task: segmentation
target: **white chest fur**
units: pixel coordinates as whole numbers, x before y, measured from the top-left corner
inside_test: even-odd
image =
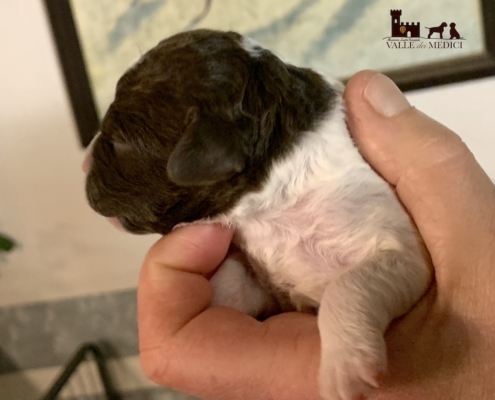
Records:
[[[313,132],[308,132],[292,153],[282,160],[275,163],[261,191],[245,196],[231,212],[221,219],[236,228],[236,238],[241,248],[266,270],[275,285],[288,290],[291,295],[302,295],[320,304],[325,287],[345,271],[381,250],[401,250],[400,232],[406,230],[413,231],[407,216],[389,186],[365,163],[351,140],[344,121],[343,107],[340,103]]]
[[[290,305],[304,311],[308,306],[318,308],[318,324],[321,341],[321,360],[319,376],[320,393],[325,400],[358,398],[378,385],[376,377],[386,369],[387,355],[383,334],[391,321],[407,312],[427,290],[432,275],[415,228],[390,187],[362,158],[351,140],[345,124],[342,100],[340,104],[332,110],[313,132],[307,132],[291,153],[274,163],[260,191],[244,196],[230,212],[207,222],[221,222],[236,228],[234,239],[246,255],[261,279],[257,283],[244,265],[233,259],[227,259],[212,278],[212,306],[229,306],[255,317],[273,306],[273,290],[261,290],[257,284],[268,276],[272,285],[281,290],[282,296],[289,295]]]

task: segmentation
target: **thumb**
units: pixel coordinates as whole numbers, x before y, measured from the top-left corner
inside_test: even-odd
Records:
[[[495,232],[494,220],[495,188],[464,143],[456,134],[411,106],[405,97],[390,79],[376,72],[364,71],[352,77],[346,87],[345,96],[350,131],[361,153],[377,172],[395,188],[400,199],[414,219],[436,265],[447,262],[450,266],[479,261],[480,254],[489,247]]]
[[[138,311],[140,347],[142,351],[159,347],[165,343],[209,305],[211,294],[211,288],[206,278],[222,261],[226,255],[231,241],[232,233],[230,229],[217,225],[197,224],[176,229],[162,238],[149,250],[142,267],[138,288]]]

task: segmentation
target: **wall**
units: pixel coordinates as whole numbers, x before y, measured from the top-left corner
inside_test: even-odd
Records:
[[[88,208],[84,195],[84,178],[81,168],[83,152],[78,143],[75,128],[41,0],[1,0],[0,5],[0,42],[3,54],[0,69],[0,231],[10,234],[21,243],[21,251],[12,254],[7,265],[0,266],[0,305],[51,299],[135,286],[140,262],[147,247],[155,240],[151,237],[131,237],[116,231]]]

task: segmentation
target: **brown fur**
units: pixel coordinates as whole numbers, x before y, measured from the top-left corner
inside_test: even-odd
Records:
[[[116,96],[102,122],[101,133],[92,150],[92,162],[86,185],[87,197],[93,209],[105,216],[118,218],[126,230],[136,233],[167,233],[177,224],[212,217],[232,208],[239,198],[248,192],[258,190],[266,177],[272,163],[292,149],[304,132],[308,132],[332,105],[335,94],[319,75],[310,70],[288,66],[267,50],[261,50],[256,58],[242,47],[242,36],[236,33],[205,30],[197,30],[176,35],[163,41],[143,56],[140,62],[123,75],[117,85]]]

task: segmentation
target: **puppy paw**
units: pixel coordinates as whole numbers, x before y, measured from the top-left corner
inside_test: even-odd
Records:
[[[319,374],[319,378],[320,392],[324,400],[361,400],[367,398],[378,386],[378,378],[386,369],[386,352],[383,343],[383,350],[378,351],[375,349],[372,351],[355,346],[345,346],[330,352],[324,352]]]
[[[247,273],[246,267],[240,260],[233,258],[227,258],[219,268],[215,275],[209,280],[212,287],[212,293],[211,306],[225,306],[233,308],[241,312],[255,317],[262,313],[267,307],[271,299],[262,289],[249,273]]]

